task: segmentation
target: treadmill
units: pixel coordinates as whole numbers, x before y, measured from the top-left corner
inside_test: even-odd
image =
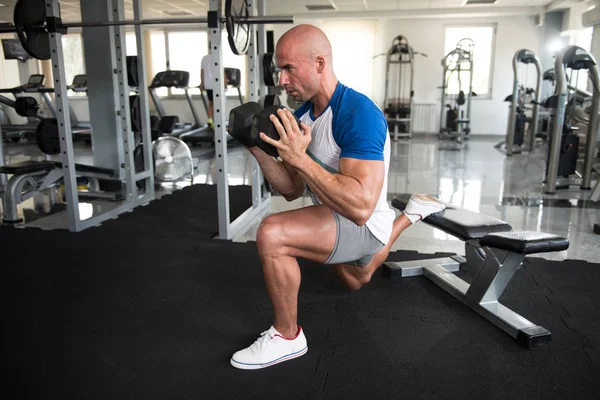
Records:
[[[193,104],[191,96],[189,92],[189,72],[185,71],[171,70],[158,72],[149,87],[149,92],[157,111],[160,121],[158,126],[165,126],[164,121],[173,121],[169,129],[161,129],[160,135],[169,136],[175,136],[188,143],[210,143],[214,142],[214,132],[208,129],[208,125],[202,125],[197,112]],[[166,115],[164,108],[156,92],[157,89],[161,87],[183,89],[195,123],[179,122],[177,117]]]
[[[70,105],[70,116],[73,135],[73,138],[77,140],[83,140],[87,143],[91,141],[91,123],[88,121],[80,121],[77,117]],[[83,74],[74,76],[72,84],[67,86],[67,89],[72,91],[75,93],[87,93],[87,75]]]

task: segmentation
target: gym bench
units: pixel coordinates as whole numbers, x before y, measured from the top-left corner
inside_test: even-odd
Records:
[[[465,242],[465,258],[458,256],[449,258],[413,261],[409,262],[384,262],[384,271],[393,279],[397,278],[424,275],[453,296],[507,333],[528,349],[540,348],[550,344],[552,334],[544,328],[533,323],[500,303],[499,299],[514,274],[521,266],[525,256],[531,254],[566,250],[569,246],[568,239],[552,234],[527,231],[513,231],[511,226],[505,222],[485,215],[467,210],[448,203],[443,203],[447,208],[440,212],[429,216],[422,221]],[[402,211],[406,206],[410,198],[410,194],[402,194],[393,199],[392,206]],[[453,272],[459,271],[460,264],[466,264],[466,281]]]

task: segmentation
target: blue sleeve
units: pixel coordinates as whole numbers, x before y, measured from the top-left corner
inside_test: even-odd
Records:
[[[369,160],[384,161],[384,148],[388,133],[387,122],[381,110],[370,100],[365,96],[352,99],[352,105],[349,101],[340,108],[340,116],[335,123],[334,132],[334,136],[337,143],[341,150],[340,157],[353,158],[363,160]]]

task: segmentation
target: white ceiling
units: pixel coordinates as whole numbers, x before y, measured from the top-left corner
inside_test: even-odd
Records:
[[[424,17],[435,11],[455,13],[462,10],[470,12],[488,12],[501,11],[514,13],[521,9],[525,12],[531,13],[533,8],[556,7],[564,3],[580,3],[586,0],[498,0],[492,5],[465,5],[467,0],[265,0],[266,15],[295,15],[303,19],[321,19],[325,17],[344,16],[352,16],[369,15],[380,18],[389,12],[396,17],[401,17],[404,11],[414,17],[416,12],[422,12]],[[208,0],[142,0],[143,14],[144,18],[176,18],[178,13],[185,14],[181,17],[191,17],[196,16],[204,18],[208,9]],[[62,19],[67,22],[80,21],[80,0],[60,0]],[[5,7],[0,7],[0,20],[12,22],[12,14],[16,0],[0,0]],[[305,5],[332,5],[336,10],[328,11],[309,11]],[[125,0],[126,18],[133,19],[133,0]]]

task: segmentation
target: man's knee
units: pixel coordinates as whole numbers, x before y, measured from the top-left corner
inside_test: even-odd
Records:
[[[355,291],[359,289],[370,282],[373,273],[371,264],[363,266],[357,266],[346,264],[335,265],[336,272],[341,276],[343,284],[350,290]]]
[[[276,215],[270,215],[261,222],[256,234],[257,246],[260,253],[273,253],[278,251],[282,247],[283,228],[281,219]]]

